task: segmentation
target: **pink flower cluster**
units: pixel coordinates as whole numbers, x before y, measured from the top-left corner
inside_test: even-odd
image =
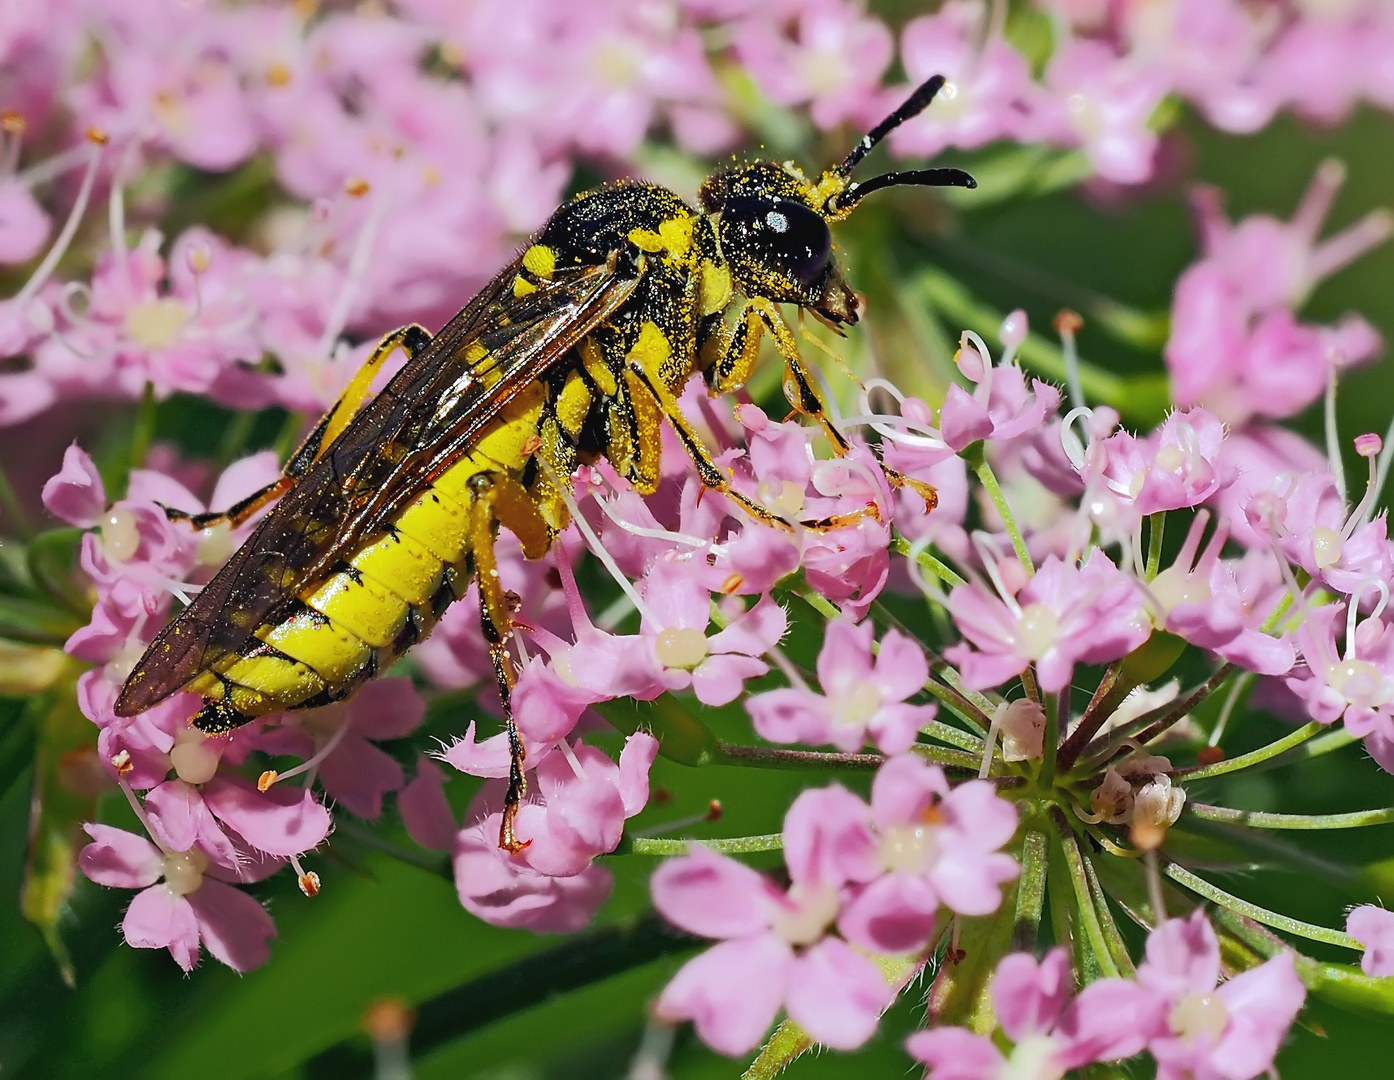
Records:
[[[1203,913],[1197,910],[1189,919],[1170,919],[1152,932],[1135,979],[1100,978],[1073,995],[1071,965],[1065,949],[1054,949],[1040,962],[1027,953],[1008,954],[998,965],[990,989],[999,1027],[1012,1046],[1006,1054],[993,1040],[957,1027],[938,1027],[912,1036],[907,1045],[912,1056],[930,1067],[929,1080],[1052,1080],[1091,1063],[1122,1061],[1146,1050],[1155,1058],[1158,1077],[1167,1080],[1252,1080],[1267,1073],[1306,996],[1289,952],[1222,982],[1219,942]]]
[[[699,846],[658,868],[651,885],[657,910],[681,929],[720,942],[685,965],[663,991],[655,1010],[667,1020],[693,1020],[702,1039],[725,1054],[741,1054],[756,1046],[782,1008],[818,1042],[845,1050],[865,1043],[897,991],[868,954],[908,954],[926,949],[938,928],[940,911],[979,916],[994,911],[1001,901],[1001,885],[1018,874],[1016,861],[999,850],[1016,831],[1017,811],[985,782],[976,781],[950,788],[942,770],[909,753],[891,758],[877,772],[869,805],[840,786],[806,791],[793,802],[784,824],[784,853],[791,885],[783,890],[743,864]]]

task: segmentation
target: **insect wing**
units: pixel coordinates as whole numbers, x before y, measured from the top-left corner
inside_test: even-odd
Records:
[[[328,447],[189,606],[160,632],[129,677],[116,704],[117,715],[134,716],[183,687],[187,682],[245,646],[278,609],[328,572],[339,560],[385,526],[441,472],[467,453],[504,407],[634,294],[643,273],[625,277],[607,265],[579,269],[546,284],[519,304],[507,295],[517,267],[509,267],[407,364]]]

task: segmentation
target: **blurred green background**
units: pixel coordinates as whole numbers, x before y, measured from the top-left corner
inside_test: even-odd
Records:
[[[43,941],[16,909],[33,777],[7,765],[0,779],[0,1064],[3,1077],[309,1077],[371,1074],[361,1019],[371,1002],[392,997],[418,1007],[431,1045],[412,1054],[416,1076],[513,1080],[625,1076],[645,1030],[646,1005],[692,949],[643,918],[650,858],[610,857],[617,888],[595,931],[567,940],[490,928],[463,912],[446,877],[374,850],[342,829],[315,864],[323,876],[323,894],[307,901],[286,874],[253,890],[270,906],[280,932],[270,965],[243,978],[209,959],[186,978],[165,953],[125,948],[115,928],[129,895],[79,882],[62,930],[76,968],[76,988],[65,987]],[[1318,132],[1284,118],[1256,138],[1228,139],[1187,118],[1167,139],[1172,178],[1155,190],[1106,207],[1070,190],[1030,195],[941,214],[932,194],[906,191],[845,226],[853,281],[873,298],[869,329],[879,354],[933,384],[943,378],[943,345],[916,333],[916,297],[901,289],[925,265],[938,264],[999,312],[1023,305],[1040,332],[1063,305],[1087,314],[1080,350],[1092,363],[1120,372],[1160,371],[1159,347],[1113,335],[1087,315],[1108,299],[1150,316],[1164,317],[1176,276],[1198,253],[1183,184],[1197,178],[1226,189],[1232,216],[1264,212],[1288,218],[1320,159],[1336,155],[1349,165],[1349,178],[1328,226],[1335,229],[1390,201],[1389,177],[1394,174],[1394,117],[1363,111],[1337,132]],[[1346,906],[1366,899],[1394,900],[1394,829],[1382,828],[1307,845],[1335,861],[1369,869],[1360,874],[1266,870],[1223,881],[1226,887],[1306,919],[1340,926]],[[821,776],[712,767],[699,772],[659,759],[652,782],[663,793],[635,824],[648,828],[701,812],[714,797],[725,805],[723,821],[685,834],[740,835],[777,831],[792,796]],[[1394,779],[1378,771],[1353,747],[1297,769],[1281,769],[1207,790],[1205,802],[1319,813],[1394,803]],[[1284,1079],[1389,1076],[1394,1020],[1344,1014],[1318,1003],[1277,1062]],[[1394,245],[1387,245],[1320,287],[1304,313],[1320,321],[1357,309],[1394,340]],[[854,1055],[822,1053],[799,1061],[790,1075],[810,1078],[900,1076],[914,1073],[899,1041],[923,1019],[923,997],[905,994],[871,1045]],[[1394,406],[1387,360],[1349,376],[1341,386],[1342,434],[1385,429]],[[686,1030],[678,1032],[669,1063],[674,1078],[731,1077],[744,1067],[705,1051]],[[1279,729],[1278,722],[1250,716],[1236,739],[1254,746]],[[469,708],[432,718],[434,736],[462,729]],[[107,821],[127,820],[119,795],[106,797],[100,811]],[[18,703],[0,701],[0,730],[12,735]],[[741,718],[727,713],[713,723],[748,742]],[[429,741],[424,736],[392,749],[407,762]],[[470,794],[465,779],[453,781],[452,797],[461,809]],[[0,758],[14,762],[14,738],[0,741]],[[160,418],[167,429],[183,424],[175,407]],[[1318,435],[1316,409],[1300,425]]]

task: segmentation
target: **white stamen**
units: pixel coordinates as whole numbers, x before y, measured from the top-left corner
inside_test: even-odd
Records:
[[[375,187],[367,193],[370,200],[365,219],[359,230],[350,258],[344,283],[336,299],[316,349],[317,355],[329,357],[345,326],[368,266],[377,231],[389,200]]]
[[[105,140],[104,135],[100,140],[89,137],[88,162],[77,197],[61,232],[38,268],[12,301],[16,309],[23,311],[45,284],[69,246],[85,213],[92,191]]]
[[[656,619],[647,608],[641,596],[605,549],[589,523],[582,514],[571,489],[570,478],[562,480],[542,457],[536,458],[567,506],[573,523],[581,534],[590,550],[630,600],[643,619],[655,625],[661,625],[661,620]]]
[[[609,500],[597,495],[594,500],[606,517],[617,526],[632,535],[652,539],[668,541],[677,544],[702,550],[710,550],[713,546],[713,542],[696,536],[659,528],[655,529],[635,524],[619,516]]]
[[[583,781],[587,780],[587,774],[582,764],[577,757],[572,746],[564,739],[556,743],[556,748],[562,755],[568,763],[577,779]]]
[[[1368,619],[1378,619],[1387,606],[1390,593],[1386,583],[1379,579],[1367,579],[1360,582],[1351,596],[1347,606],[1347,620],[1344,659],[1350,661],[1355,659],[1356,629],[1359,621],[1359,610],[1367,587],[1372,587],[1379,593],[1379,599]]]
[[[1007,589],[1000,573],[996,553],[991,546],[992,538],[987,534],[976,530],[969,535],[971,540],[988,577],[1000,597],[1013,613],[1019,617],[1022,610],[1015,598]]]
[[[1338,365],[1335,356],[1328,358],[1328,373],[1324,404],[1324,421],[1328,460],[1338,495],[1343,505],[1346,501],[1347,491],[1336,416],[1336,386]]]
[[[345,709],[340,723],[330,736],[316,751],[312,756],[296,766],[283,772],[274,773],[267,787],[310,771],[311,775],[305,784],[307,788],[313,784],[314,774],[321,762],[332,753],[344,737],[351,725],[352,715]]]

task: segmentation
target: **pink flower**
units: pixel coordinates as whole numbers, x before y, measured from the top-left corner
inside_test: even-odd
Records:
[[[817,1041],[832,1048],[851,1049],[864,1043],[874,1032],[881,1011],[892,1002],[894,991],[874,963],[841,940],[825,933],[838,915],[840,878],[815,841],[829,802],[860,801],[840,788],[800,794],[786,816],[786,857],[792,884],[785,892],[754,870],[694,843],[688,854],[665,862],[654,874],[650,885],[657,910],[676,926],[720,943],[687,963],[667,985],[654,1009],[667,1021],[692,1020],[704,1042],[720,1052],[736,1057],[759,1044],[781,1007]]]
[[[693,577],[683,572],[683,567],[658,563],[643,582],[647,617],[640,636],[666,674],[665,683],[673,690],[690,684],[697,699],[707,705],[726,705],[740,696],[746,680],[764,675],[770,668],[760,657],[778,644],[787,629],[787,617],[783,609],[766,595],[749,612],[742,611],[730,625],[708,638],[705,633],[711,615],[711,593]]]
[[[839,919],[839,928],[847,939],[863,948],[892,953],[915,952],[929,942],[940,906],[963,915],[983,915],[994,911],[1001,902],[1001,885],[1019,874],[1017,861],[1000,850],[1016,832],[1017,814],[1014,805],[999,797],[991,784],[975,780],[950,788],[942,770],[911,753],[892,758],[879,769],[873,783],[870,807],[848,805],[824,812],[823,833],[841,840],[827,845],[849,880],[860,883]]]
[[[105,488],[92,459],[74,442],[65,450],[62,467],[43,487],[42,498],[45,507],[51,513],[70,524],[86,528],[96,525],[107,506]]]
[[[1156,1010],[1148,993],[1135,982],[1119,978],[1098,979],[1072,998],[1073,976],[1067,951],[1057,947],[1038,963],[1027,953],[1010,953],[998,963],[990,988],[1000,1030],[1015,1044],[1008,1057],[988,1038],[957,1027],[935,1028],[912,1035],[906,1044],[911,1056],[931,1067],[930,1080],[1052,1080],[1091,1063],[1122,1060],[1142,1050]]]
[[[960,666],[966,684],[979,690],[997,686],[1034,664],[1043,689],[1052,693],[1068,686],[1075,663],[1102,663],[1123,657],[1150,635],[1141,593],[1135,581],[1116,567],[1104,553],[1096,550],[1081,568],[1049,556],[1022,590],[1013,597],[993,597],[977,584],[955,587],[949,597],[949,609],[967,642],[945,649],[945,656]]]
[[[49,235],[50,220],[27,187],[0,177],[0,263],[11,264],[24,263],[38,255]]]
[[[1175,562],[1145,585],[1148,604],[1159,627],[1254,671],[1270,675],[1285,675],[1297,660],[1289,640],[1269,636],[1257,628],[1267,610],[1258,603],[1266,589],[1254,594],[1252,581],[1240,579],[1245,565],[1218,558],[1228,536],[1228,529],[1223,524],[1216,529],[1204,551],[1197,559],[1197,550],[1210,514],[1202,510],[1195,518]]]
[[[1224,425],[1203,409],[1172,412],[1161,426],[1143,440],[1122,431],[1103,441],[1103,449],[1106,456],[1104,471],[1110,486],[1120,497],[1131,499],[1138,513],[1148,515],[1163,511],[1197,506],[1214,496],[1226,481],[1221,464],[1221,452],[1225,437]]]
[[[1339,166],[1323,165],[1290,224],[1257,214],[1233,227],[1223,216],[1218,194],[1206,188],[1196,196],[1206,256],[1179,278],[1173,303],[1172,334],[1165,353],[1176,400],[1183,405],[1203,403],[1225,422],[1239,426],[1255,416],[1287,417],[1301,410],[1323,392],[1332,369],[1361,364],[1377,355],[1382,346],[1378,333],[1362,319],[1351,314],[1331,328],[1298,323],[1293,313],[1318,283],[1388,237],[1392,227],[1389,215],[1375,214],[1320,244],[1317,237],[1344,176]]]
[[[1058,409],[1060,401],[1059,391],[1036,378],[1027,389],[1026,378],[1020,368],[1010,363],[993,364],[990,354],[976,334],[967,334],[957,357],[960,372],[976,386],[971,396],[955,383],[950,386],[941,409],[940,427],[944,441],[950,449],[959,452],[975,442],[986,440],[1005,442],[1035,431]]]
[[[1394,976],[1394,913],[1375,905],[1359,905],[1351,910],[1347,919],[1346,932],[1366,947],[1361,960],[1362,970],[1369,976]]]
[[[971,150],[1001,139],[1031,139],[1038,129],[1036,113],[1044,97],[1034,82],[1026,59],[998,36],[979,46],[982,12],[973,3],[951,0],[934,13],[907,22],[901,36],[901,53],[907,75],[916,83],[940,73],[949,79],[928,112],[906,123],[890,137],[897,155],[934,157],[949,145]]]
[[[563,742],[537,761],[535,791],[517,814],[517,834],[527,847],[513,854],[498,847],[502,783],[488,783],[471,805],[454,845],[456,883],[463,907],[492,925],[529,928],[538,933],[573,931],[586,926],[609,894],[611,875],[593,864],[594,857],[614,850],[621,838],[625,820],[642,810],[648,799],[648,773],[658,749],[658,741],[642,731],[628,737],[617,764],[598,750],[577,742],[574,747]],[[412,832],[425,843],[441,831],[440,803],[428,790],[413,795]],[[438,788],[433,777],[425,783]]]
[[[1170,89],[1164,72],[1132,55],[1119,56],[1110,46],[1100,41],[1074,38],[1056,49],[1046,73],[1046,83],[1054,95],[1053,108],[1048,122],[1055,139],[1067,143],[1073,141],[1082,146],[1099,177],[1120,184],[1139,184],[1151,178],[1158,137],[1148,123]]]
[[[1291,952],[1282,953],[1258,967],[1220,983],[1220,953],[1217,938],[1202,910],[1188,918],[1167,920],[1148,937],[1145,962],[1138,967],[1137,980],[1160,1004],[1162,1021],[1149,1037],[1148,1047],[1158,1062],[1158,1080],[1213,1077],[1217,1080],[1248,1080],[1266,1073],[1304,1001],[1306,992],[1296,973]]]
[[[928,664],[919,645],[892,628],[885,634],[877,657],[872,661],[873,626],[868,622],[859,626],[846,617],[829,622],[816,666],[823,695],[804,688],[786,688],[755,695],[745,703],[759,735],[773,742],[831,743],[845,752],[860,750],[870,736],[885,753],[899,753],[914,744],[918,730],[936,715],[935,705],[910,705],[907,700],[921,691],[929,675]]]
[[[797,12],[792,35],[786,35],[769,15],[755,16],[736,25],[734,39],[736,55],[770,99],[787,107],[811,102],[811,118],[820,128],[829,129],[845,123],[861,126],[880,120],[882,104],[879,80],[893,57],[893,35],[882,21],[861,13],[854,5],[816,4]]]
[[[127,910],[122,927],[128,945],[139,948],[168,948],[175,960],[187,973],[197,963],[201,943],[220,961],[242,973],[264,964],[269,957],[268,941],[277,933],[271,918],[255,899],[212,876],[208,857],[198,847],[165,853],[146,839],[109,826],[90,824],[83,826],[93,841],[79,852],[79,866],[92,881],[112,887],[140,889]]]
[[[1394,737],[1394,631],[1380,618],[1372,617],[1356,621],[1354,611],[1347,605],[1331,604],[1312,609],[1296,630],[1296,641],[1307,667],[1284,680],[1287,686],[1302,700],[1312,718],[1327,725],[1343,718],[1347,729],[1359,738],[1375,734],[1387,740]],[[1337,650],[1336,635],[1343,613],[1346,617],[1344,651]]]
[[[263,730],[256,739],[258,747],[271,754],[294,754],[315,765],[326,792],[350,812],[364,819],[381,816],[383,794],[401,788],[405,779],[399,763],[373,742],[402,738],[414,731],[424,719],[426,704],[407,678],[384,678],[366,684],[347,701],[312,710],[284,714],[280,726]]]

